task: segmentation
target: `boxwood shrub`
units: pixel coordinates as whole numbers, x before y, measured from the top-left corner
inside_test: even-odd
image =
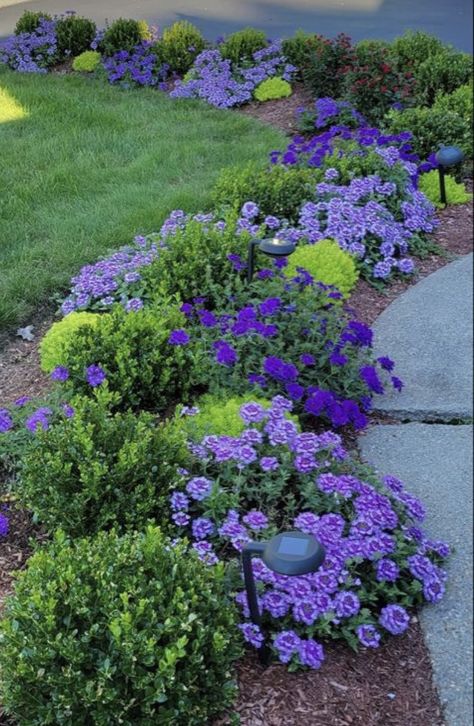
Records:
[[[225,595],[223,567],[207,567],[183,544],[172,546],[157,528],[150,527],[143,533],[133,533],[120,537],[114,532],[101,534],[95,539],[69,540],[59,532],[50,546],[40,550],[30,559],[27,569],[20,574],[0,627],[0,660],[2,704],[6,712],[24,726],[67,725],[71,726],[150,725],[202,726],[230,704],[234,693],[230,666],[241,650],[236,641],[235,614]]]

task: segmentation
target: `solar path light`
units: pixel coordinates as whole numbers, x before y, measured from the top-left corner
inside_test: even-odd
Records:
[[[436,160],[438,164],[440,192],[440,199],[443,204],[447,205],[445,182],[445,172],[447,168],[461,163],[464,158],[464,153],[460,148],[452,146],[442,146],[435,155]]]
[[[296,247],[295,243],[291,242],[275,237],[276,238],[262,239],[254,239],[250,241],[248,248],[247,273],[247,281],[250,283],[253,277],[255,260],[255,250],[257,249],[267,255],[273,257],[285,257],[293,253]]]
[[[313,572],[319,569],[325,558],[325,548],[312,536],[299,531],[288,531],[277,535],[267,542],[252,542],[245,544],[242,553],[242,562],[247,598],[251,619],[254,624],[261,628],[261,618],[252,566],[252,555],[258,555],[269,569],[279,574],[290,576],[299,576]],[[270,652],[265,638],[259,652],[260,661],[264,664],[268,663]]]

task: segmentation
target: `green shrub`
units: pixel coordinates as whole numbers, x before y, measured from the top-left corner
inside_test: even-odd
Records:
[[[314,36],[300,29],[291,37],[283,40],[282,45],[283,54],[289,63],[296,67],[298,75],[301,77],[302,71],[308,60],[308,56],[310,53],[310,39]]]
[[[58,52],[61,58],[69,56],[76,56],[89,49],[91,44],[95,37],[97,30],[95,23],[89,19],[75,15],[67,15],[60,18],[56,24],[56,33]]]
[[[127,313],[119,305],[108,314],[100,316],[96,326],[83,326],[76,331],[73,345],[66,348],[64,364],[70,371],[69,385],[73,387],[74,392],[83,395],[91,395],[93,390],[86,380],[86,371],[89,366],[98,365],[105,372],[108,388],[118,396],[117,405],[123,408],[135,408],[163,411],[177,398],[185,396],[189,388],[189,377],[191,373],[191,365],[184,347],[167,344],[172,331],[183,327],[184,317],[176,307],[168,305],[161,307],[151,306],[135,312]]]
[[[420,64],[415,74],[417,91],[416,97],[418,104],[432,106],[438,93],[450,93],[472,80],[473,72],[473,57],[469,54],[447,49],[437,54],[430,56]]]
[[[41,369],[46,373],[51,373],[56,366],[65,366],[65,353],[67,348],[71,343],[77,331],[82,327],[86,326],[90,328],[95,327],[98,323],[100,316],[97,314],[86,312],[73,312],[51,326],[41,341],[39,348]]]
[[[300,206],[305,202],[313,198],[315,184],[321,181],[322,174],[316,169],[278,165],[267,166],[254,162],[244,166],[228,167],[221,172],[214,187],[212,194],[215,205],[229,205],[236,210],[240,210],[243,204],[249,200],[254,201],[259,207],[262,216],[273,215],[293,221],[297,220]]]
[[[434,170],[421,176],[419,182],[419,188],[439,209],[444,206],[440,200],[439,176],[437,171]],[[466,203],[472,200],[472,194],[468,193],[463,183],[458,183],[451,175],[445,175],[445,180],[446,196],[448,205],[455,204],[461,204]]]
[[[74,71],[81,72],[86,72],[90,73],[96,70],[100,64],[101,56],[99,52],[93,51],[86,51],[75,57],[73,61],[72,67]]]
[[[52,18],[50,14],[42,12],[25,11],[20,17],[16,24],[14,32],[17,35],[24,33],[33,33],[38,27],[41,19],[52,20]]]
[[[234,608],[226,598],[223,566],[210,567],[201,563],[195,553],[183,544],[170,545],[158,528],[148,527],[145,533],[131,533],[120,538],[113,532],[100,534],[97,538],[68,541],[63,533],[58,533],[52,543],[34,554],[16,582],[14,595],[9,598],[0,628],[0,663],[2,675],[2,706],[24,726],[53,724],[147,726],[151,725],[202,726],[212,721],[212,717],[230,705],[235,692],[231,677],[231,665],[241,651],[236,641],[236,618]]]
[[[38,445],[26,455],[22,464],[18,488],[22,501],[50,531],[60,528],[72,537],[92,535],[103,529],[141,529],[151,517],[159,523],[166,520],[169,490],[176,477],[176,466],[185,463],[186,455],[182,437],[172,429],[157,425],[155,418],[148,413],[111,413],[110,394],[104,389],[98,391],[98,400],[79,398],[71,400],[74,416],[53,423],[47,430],[37,432]]]
[[[239,65],[246,62],[251,61],[254,53],[264,48],[268,45],[266,34],[264,31],[249,27],[247,27],[228,36],[225,40],[219,47],[220,52],[223,58],[230,60],[232,64]]]
[[[285,275],[291,278],[297,276],[297,268],[303,268],[309,272],[316,282],[321,282],[326,285],[334,286],[347,298],[357,282],[359,276],[353,256],[342,250],[334,240],[327,239],[320,241],[313,245],[299,245],[294,252],[288,259],[288,264],[284,271]]]
[[[138,20],[118,18],[106,29],[99,48],[105,55],[110,56],[121,50],[132,51],[134,47],[142,41],[147,39],[146,33],[142,23]]]
[[[429,57],[443,52],[446,48],[442,41],[437,37],[421,31],[415,31],[409,30],[401,36],[395,38],[391,45],[390,50],[393,62],[397,66],[399,70],[407,72],[411,70],[415,70]]]
[[[442,111],[445,113],[455,113],[462,117],[466,122],[472,125],[473,115],[473,87],[472,82],[461,86],[449,94],[440,94],[436,97],[433,108],[438,111]]]
[[[169,65],[170,71],[183,75],[190,69],[193,64],[195,59],[205,48],[205,41],[200,31],[193,25],[187,21],[183,20],[175,23],[168,28],[164,29],[162,37],[156,44],[158,55],[161,61]]]
[[[256,87],[253,94],[256,100],[260,102],[276,99],[289,97],[292,94],[291,84],[280,77],[272,77],[265,80]]]
[[[472,119],[466,119],[457,113],[439,109],[435,107],[430,108],[424,107],[410,108],[403,111],[390,111],[385,118],[386,129],[390,133],[396,134],[407,130],[412,132],[414,136],[412,143],[414,151],[423,158],[427,158],[431,153],[435,152],[443,145],[453,145],[460,146],[468,158],[472,158],[473,153],[472,142]]]

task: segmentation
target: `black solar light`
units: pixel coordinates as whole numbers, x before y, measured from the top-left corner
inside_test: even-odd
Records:
[[[299,531],[289,531],[277,535],[267,542],[252,542],[245,544],[242,553],[242,561],[247,598],[252,622],[261,628],[261,615],[259,609],[255,581],[253,573],[251,560],[253,555],[258,555],[269,569],[279,574],[290,576],[298,576],[314,572],[321,566],[325,557],[325,548],[312,536]],[[265,640],[259,651],[260,662],[267,664],[270,652]]]
[[[447,203],[445,181],[445,170],[450,167],[461,163],[464,159],[464,153],[460,148],[452,146],[441,147],[435,155],[436,160],[438,164],[440,191],[440,200],[445,206]]]
[[[272,257],[284,257],[293,253],[296,247],[295,243],[283,240],[276,237],[275,238],[263,239],[264,240],[256,239],[250,241],[248,249],[247,276],[248,283],[252,281],[254,270],[255,251],[257,247],[262,252]]]

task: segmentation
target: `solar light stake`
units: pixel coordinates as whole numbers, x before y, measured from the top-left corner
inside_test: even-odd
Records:
[[[267,542],[252,542],[245,544],[242,553],[242,561],[248,605],[252,622],[260,628],[262,622],[251,561],[252,555],[260,555],[265,565],[271,570],[279,574],[290,576],[298,576],[314,572],[321,566],[325,557],[325,549],[314,537],[299,531],[289,531],[277,535]],[[264,632],[264,640],[259,652],[259,658],[262,664],[268,664],[270,653]]]
[[[446,168],[460,164],[464,158],[464,153],[460,148],[452,146],[442,146],[435,155],[436,160],[438,164],[440,195],[440,200],[442,204],[447,205],[446,189],[445,184],[445,172]]]
[[[253,277],[254,272],[255,254],[255,248],[260,244],[260,240],[254,239],[249,242],[248,251],[247,276],[247,282],[250,283]]]
[[[254,272],[255,258],[255,251],[258,247],[258,250],[271,257],[285,257],[295,252],[296,244],[275,237],[270,239],[254,239],[249,242],[248,250],[247,271],[247,281],[249,284],[252,280]]]

